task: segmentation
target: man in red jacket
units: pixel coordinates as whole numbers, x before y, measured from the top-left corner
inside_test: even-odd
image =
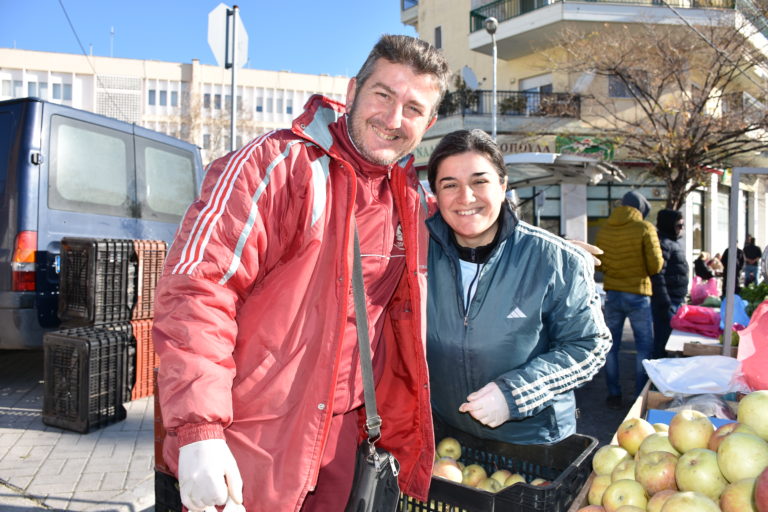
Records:
[[[355,452],[362,433],[360,427],[363,397],[351,286],[352,243],[355,224],[359,232],[378,408],[383,421],[380,445],[393,453],[400,462],[400,490],[426,500],[434,449],[424,344],[427,240],[422,224],[425,214],[410,153],[435,121],[438,106],[447,86],[448,67],[441,53],[423,41],[405,36],[382,36],[348,88],[346,106],[318,96],[311,98],[291,128],[266,134],[210,165],[199,198],[189,209],[169,253],[156,294],[154,341],[160,358],[159,395],[167,435],[163,456],[179,479],[182,501],[192,512],[227,503],[226,511],[342,510],[352,485]]]

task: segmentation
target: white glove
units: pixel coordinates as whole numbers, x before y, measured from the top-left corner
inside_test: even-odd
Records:
[[[242,502],[242,479],[235,459],[227,445],[223,439],[211,439],[196,442],[183,446],[179,450],[179,464],[178,473],[181,501],[191,512],[216,512],[215,505],[226,505],[224,512],[245,512]]]
[[[510,419],[510,413],[508,405],[503,393],[495,382],[490,382],[479,390],[469,394],[467,397],[468,402],[463,403],[459,408],[459,412],[469,412],[474,419],[491,428],[495,428]]]

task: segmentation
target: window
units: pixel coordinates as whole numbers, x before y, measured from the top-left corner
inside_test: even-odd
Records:
[[[632,81],[628,84],[617,75],[610,75],[608,78],[608,92],[610,97],[615,98],[633,98],[639,96],[642,87],[647,80],[647,73],[641,71],[637,71],[634,76],[630,75],[629,79]]]
[[[273,111],[273,98],[269,97],[271,98],[267,98],[266,107],[266,112],[268,113],[272,113]]]
[[[204,134],[203,137],[203,144],[202,144],[204,149],[210,149],[211,147],[211,138],[210,134]]]
[[[293,114],[293,100],[291,99],[287,99],[286,102],[286,113],[290,115]]]
[[[22,97],[23,95],[22,91],[23,89],[23,82],[20,80],[14,80],[13,87],[14,85],[13,96],[16,97]]]
[[[52,117],[51,140],[51,153],[57,156],[51,159],[49,165],[49,207],[60,210],[121,216],[133,216],[132,208],[135,198],[135,190],[133,180],[133,151],[130,135],[114,130],[57,115]]]
[[[148,94],[148,104],[154,106],[156,103],[156,90],[154,89],[149,89]]]
[[[28,91],[27,95],[31,97],[37,96],[37,82],[28,82]]]
[[[63,84],[63,100],[66,101],[71,101],[72,99],[72,85],[70,84]]]
[[[256,112],[263,112],[263,98],[261,97],[257,97],[256,100],[256,106],[255,108]]]
[[[164,106],[168,105],[167,104],[167,92],[166,90],[162,90],[160,91],[159,92],[159,105]]]
[[[283,100],[282,98],[278,98],[277,100],[276,98],[276,112],[281,113],[283,112]]]
[[[44,99],[48,99],[48,83],[46,82],[39,82],[38,87],[38,93],[40,98]]]
[[[178,222],[189,204],[194,200],[195,188],[194,162],[190,153],[159,142],[137,137],[136,141],[137,163],[136,161],[139,210],[139,218],[171,222]]]
[[[442,48],[442,33],[441,26],[437,26],[434,30],[434,44],[435,48],[440,49]]]
[[[170,99],[170,103],[172,107],[177,107],[178,105],[178,92],[176,91],[171,91]]]
[[[224,106],[225,104],[225,110],[229,111],[230,109],[231,111],[232,101],[232,96],[230,95],[225,95],[225,101]]]
[[[221,94],[215,94],[214,97],[214,109],[220,110],[221,108]]]
[[[0,92],[1,95],[7,97],[11,96],[12,89],[11,84],[12,84],[11,80],[2,80],[2,88]]]
[[[203,99],[203,104],[204,108],[208,109],[211,108],[211,94],[209,93],[205,93]]]
[[[52,99],[57,100],[61,100],[62,98],[62,85],[57,83],[53,83],[55,84],[52,84]]]

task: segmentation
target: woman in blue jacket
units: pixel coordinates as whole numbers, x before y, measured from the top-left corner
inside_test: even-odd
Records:
[[[519,220],[506,200],[506,174],[502,154],[491,138],[482,130],[461,130],[445,136],[433,152],[428,165],[428,180],[440,210],[426,222],[431,236],[429,248],[427,354],[430,373],[433,410],[438,420],[477,437],[519,444],[555,443],[576,431],[574,389],[592,379],[602,366],[610,346],[610,334],[603,321],[598,294],[594,283],[592,256],[559,237]]]

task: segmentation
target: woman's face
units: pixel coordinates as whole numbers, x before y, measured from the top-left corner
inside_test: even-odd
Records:
[[[505,199],[506,178],[502,184],[495,168],[485,156],[474,152],[467,152],[447,157],[439,164],[435,181],[437,202],[443,217],[455,233],[458,243],[465,247],[477,247],[491,243],[496,233],[499,214],[502,204]]]

